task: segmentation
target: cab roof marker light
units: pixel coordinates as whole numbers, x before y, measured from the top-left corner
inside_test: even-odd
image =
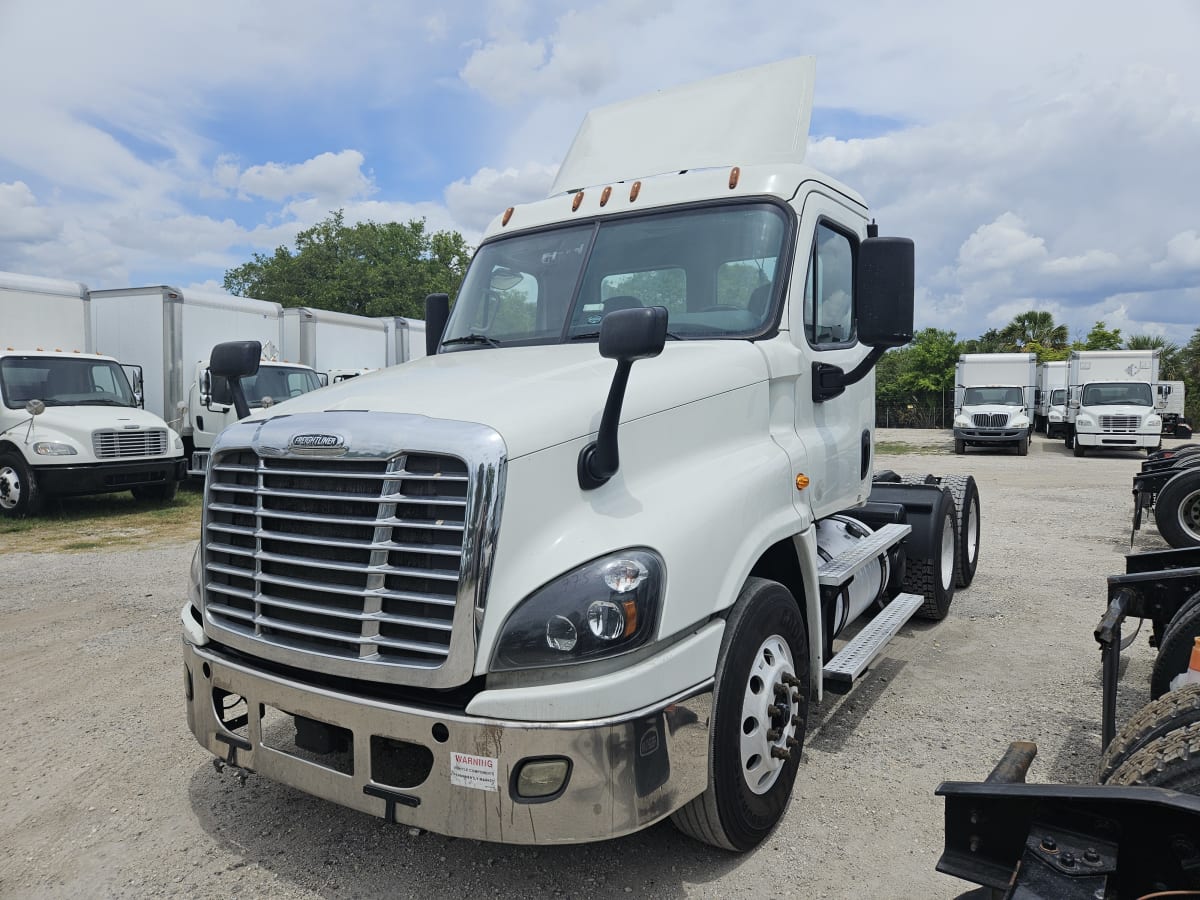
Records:
[[[606,186],[601,193],[600,206],[604,208],[610,198],[612,191],[611,186]]]
[[[572,211],[574,212],[578,210],[582,203],[584,195],[584,191],[580,191],[575,194],[572,204]]]
[[[630,190],[629,200],[631,203],[636,201],[640,193],[641,187],[641,181],[639,180],[633,183]]]
[[[508,207],[505,211],[502,217],[501,224],[502,226],[506,226],[510,220],[514,212],[514,207]]]
[[[730,171],[728,186],[731,190],[736,188],[740,177],[740,167],[734,166]]]

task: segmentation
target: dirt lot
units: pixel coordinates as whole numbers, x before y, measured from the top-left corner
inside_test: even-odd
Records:
[[[515,848],[421,834],[315,800],[261,779],[218,774],[185,727],[178,620],[193,543],[172,533],[146,536],[141,547],[43,553],[0,536],[0,701],[3,786],[0,796],[0,897],[362,897],[366,896],[953,897],[970,886],[934,872],[942,841],[942,803],[932,792],[942,779],[982,780],[1011,738],[1033,739],[1041,747],[1030,781],[1090,781],[1099,750],[1099,655],[1091,633],[1104,607],[1106,574],[1122,571],[1129,536],[1130,482],[1141,456],[1127,452],[1076,459],[1058,443],[1036,438],[1027,458],[978,452],[952,456],[948,433],[881,431],[886,465],[902,472],[974,473],[983,504],[983,551],[974,586],[957,595],[945,622],[909,624],[863,681],[846,697],[829,696],[815,711],[792,806],[781,828],[757,851],[741,858],[695,845],[666,824],[607,844],[551,849]],[[1121,717],[1146,700],[1152,652],[1141,638],[1128,653]],[[1152,526],[1138,535],[1138,548],[1162,546]]]

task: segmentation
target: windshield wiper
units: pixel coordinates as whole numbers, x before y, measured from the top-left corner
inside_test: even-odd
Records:
[[[569,338],[570,341],[598,339],[601,333],[598,330],[593,332],[586,332],[573,335]],[[683,340],[680,336],[667,330],[666,337],[673,340]]]
[[[440,346],[446,346],[458,344],[486,344],[493,347],[499,347],[501,342],[486,335],[475,333],[471,333],[467,335],[442,341]]]
[[[131,405],[116,400],[108,399],[90,399],[78,401],[75,405],[96,405],[109,406],[128,407]]]

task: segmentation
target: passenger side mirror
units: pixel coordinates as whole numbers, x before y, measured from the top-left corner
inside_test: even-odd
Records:
[[[901,346],[912,340],[914,329],[914,245],[911,239],[895,237],[868,237],[859,245],[856,274],[857,310],[857,330],[859,341],[866,346],[888,348]]]
[[[213,379],[212,386],[215,400],[217,382],[222,379],[226,380],[238,418],[244,418],[249,415],[249,408],[241,384],[240,378],[257,374],[262,353],[262,344],[257,341],[236,341],[220,343],[214,347],[210,357],[209,370]]]

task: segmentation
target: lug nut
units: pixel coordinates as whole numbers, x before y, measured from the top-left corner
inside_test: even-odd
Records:
[[[782,682],[786,685],[797,688],[801,686],[799,679],[796,676],[786,673],[781,676]]]
[[[1075,858],[1073,854],[1069,852],[1064,852],[1061,857],[1061,864],[1065,867],[1074,867],[1075,863]]]
[[[777,697],[785,697],[790,695],[790,691],[788,687],[781,683],[776,683],[773,688],[774,692]]]
[[[803,724],[803,723],[800,717],[795,715],[791,717],[791,724],[795,726],[799,726]]]
[[[779,739],[782,735],[782,729],[769,729],[766,734],[766,739],[773,742]]]
[[[773,718],[781,717],[785,714],[785,710],[781,707],[776,705],[769,705],[766,710],[768,715]]]
[[[788,737],[786,741],[786,746],[790,749],[794,749],[800,746],[800,742],[792,737]]]
[[[1057,850],[1057,845],[1054,839],[1048,836],[1042,839],[1040,845],[1042,849],[1049,852],[1053,852]]]
[[[777,746],[772,746],[770,749],[770,755],[774,758],[785,760],[789,760],[791,756],[791,751]]]

